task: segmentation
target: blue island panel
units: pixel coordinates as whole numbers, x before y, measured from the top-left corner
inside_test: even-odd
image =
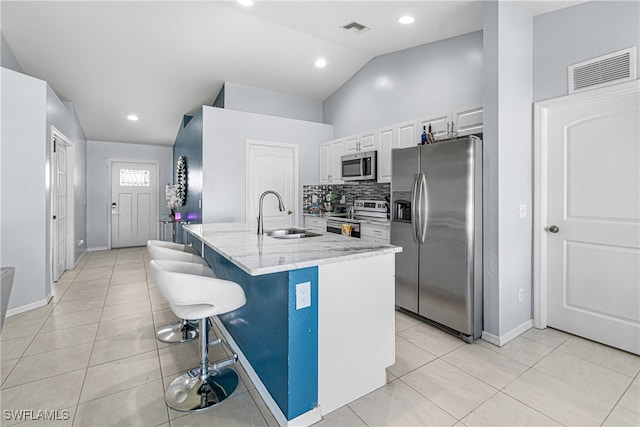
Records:
[[[252,276],[242,270],[210,248],[205,246],[204,257],[220,278],[233,281],[241,285],[246,295],[247,304],[239,309],[219,317],[287,419],[290,420],[312,409],[317,406],[318,364],[318,335],[317,284],[318,280],[317,267],[308,268],[257,276]],[[296,284],[310,281],[311,295],[311,306],[296,311]]]

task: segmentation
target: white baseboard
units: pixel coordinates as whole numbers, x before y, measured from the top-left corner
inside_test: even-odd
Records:
[[[259,378],[257,374],[253,369],[248,360],[237,345],[222,323],[217,317],[212,317],[214,321],[219,328],[227,342],[237,354],[242,366],[251,380],[270,411],[280,426],[285,427],[305,427],[316,423],[322,420],[321,410],[319,406],[291,420],[287,420],[277,404]]]
[[[503,346],[515,338],[533,327],[533,319],[529,319],[520,325],[504,334],[497,336],[493,334],[483,331],[481,337],[483,340],[488,342],[499,347]]]
[[[109,248],[105,246],[106,247],[96,247],[88,248],[87,250],[88,252],[99,251],[108,250]]]
[[[6,317],[10,317],[21,313],[45,306],[50,302],[53,297],[51,294],[44,299],[28,304],[18,307],[7,310]]]
[[[80,264],[84,257],[88,256],[88,249],[86,249],[74,262],[72,269],[75,269]]]

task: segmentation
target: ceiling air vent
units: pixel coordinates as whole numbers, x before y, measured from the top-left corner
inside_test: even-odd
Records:
[[[355,21],[354,21],[341,26],[341,28],[351,33],[356,34],[361,34],[371,29],[371,28],[364,25]]]
[[[634,47],[568,66],[569,80],[569,93],[572,93],[589,89],[593,89],[636,79],[636,48]]]

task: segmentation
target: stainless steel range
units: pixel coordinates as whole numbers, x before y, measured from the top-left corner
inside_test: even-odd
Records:
[[[382,222],[386,222],[388,218],[387,214],[388,210],[387,202],[380,200],[356,200],[354,203],[354,216],[356,219],[367,220]]]
[[[356,238],[360,238],[360,225],[362,221],[366,221],[387,222],[387,203],[382,200],[355,200],[352,211],[344,216],[335,216],[327,217],[327,232],[338,234],[346,234]],[[350,227],[342,227],[347,224]]]

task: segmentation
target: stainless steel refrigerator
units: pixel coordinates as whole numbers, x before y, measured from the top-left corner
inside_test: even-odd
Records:
[[[472,136],[453,140],[440,142],[392,151],[391,210],[391,244],[403,246],[403,252],[396,254],[396,306],[439,324],[469,342],[480,337],[482,329],[482,142],[479,138]]]

